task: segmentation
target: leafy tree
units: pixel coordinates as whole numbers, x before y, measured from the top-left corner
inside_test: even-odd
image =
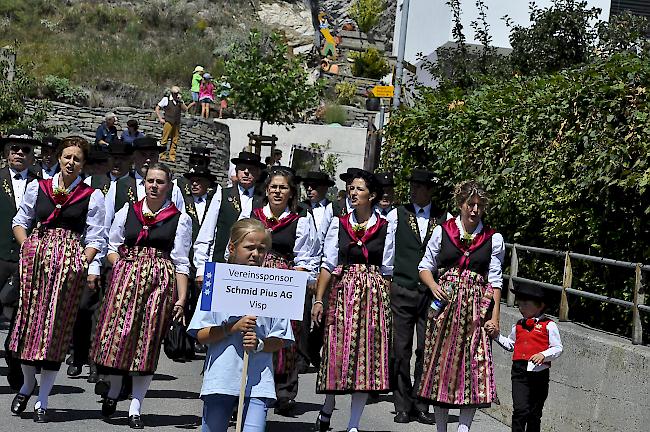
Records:
[[[647,36],[650,32],[650,24],[647,18],[643,16],[634,15],[628,12],[622,14],[612,15],[609,22],[601,22],[597,24],[598,42],[597,53],[601,56],[608,56],[614,53],[626,51],[635,54],[647,54],[649,50],[650,46]]]
[[[45,101],[37,101],[35,112],[30,116],[25,115],[26,109],[26,97],[30,94],[34,93],[36,87],[34,79],[30,76],[20,67],[16,66],[14,79],[10,82],[6,77],[5,72],[9,65],[5,62],[0,62],[0,132],[15,128],[26,128],[34,130],[42,131],[46,130],[43,124],[46,119],[46,112],[49,104]]]
[[[587,2],[583,0],[555,0],[554,4],[547,8],[542,9],[531,2],[530,17],[531,27],[524,27],[519,25],[511,26],[510,42],[513,48],[510,59],[514,69],[523,74],[534,74],[555,72],[565,68],[584,63],[590,58],[597,31],[588,23],[597,19],[601,11],[599,8],[587,8]]]
[[[251,31],[247,41],[234,46],[231,57],[226,63],[226,73],[232,88],[230,96],[235,102],[237,109],[260,120],[259,134],[262,135],[264,123],[290,125],[299,118],[304,111],[318,104],[318,98],[321,88],[320,84],[313,86],[307,85],[307,74],[301,63],[300,58],[290,56],[288,47],[279,34],[262,35],[259,31]]]
[[[383,0],[356,0],[350,8],[349,12],[350,16],[357,24],[358,28],[361,32],[368,33],[378,24],[385,5]]]

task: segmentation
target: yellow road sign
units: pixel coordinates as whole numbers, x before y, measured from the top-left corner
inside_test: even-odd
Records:
[[[384,98],[392,98],[394,94],[394,86],[390,85],[392,86],[375,86],[372,90],[372,92],[375,97]]]

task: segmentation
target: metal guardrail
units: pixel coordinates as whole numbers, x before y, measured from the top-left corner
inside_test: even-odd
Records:
[[[569,321],[569,308],[567,296],[573,295],[623,307],[632,311],[632,344],[642,344],[643,338],[643,330],[639,312],[650,313],[650,305],[645,304],[646,294],[643,281],[643,272],[650,272],[650,265],[621,261],[600,257],[575,253],[567,251],[560,251],[516,244],[506,243],[506,248],[511,249],[510,275],[505,274],[504,278],[508,280],[507,305],[514,306],[515,296],[512,290],[513,282],[527,282],[548,289],[561,292],[561,297],[559,317],[560,321]],[[580,290],[572,287],[573,272],[571,263],[572,259],[592,262],[600,264],[632,269],[635,271],[635,280],[633,296],[633,301],[629,301]],[[558,257],[564,257],[564,265],[563,282],[561,286],[540,281],[524,278],[518,276],[518,268],[519,264],[518,251],[524,251]]]

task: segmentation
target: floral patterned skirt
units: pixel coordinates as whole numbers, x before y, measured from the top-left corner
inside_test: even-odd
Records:
[[[334,278],[326,317],[323,354],[317,380],[317,393],[385,392],[390,391],[389,374],[389,357],[392,344],[392,320],[389,283],[382,276],[378,266],[358,264],[343,267],[339,266],[332,274]]]
[[[176,276],[174,264],[165,253],[150,247],[137,247],[129,248],[123,246],[120,250],[120,259],[115,263],[110,283],[104,298],[91,351],[91,358],[99,366],[130,373],[149,374],[156,370],[162,341],[168,332],[171,322],[174,304],[176,300]]]
[[[15,327],[12,330],[9,348],[21,360],[61,363],[64,359],[72,339],[72,333],[84,287],[84,276],[87,266],[78,234],[62,228],[53,229],[35,229],[22,245],[20,260],[20,295]]]
[[[300,333],[302,322],[300,321],[291,320],[291,324],[295,342],[289,346],[274,353],[273,357],[274,363],[274,373],[277,375],[283,375],[288,374],[294,369],[298,367],[297,363],[299,355],[298,350]],[[294,268],[294,263],[286,258],[271,251],[266,254],[262,267],[290,270]]]
[[[493,287],[480,275],[465,269],[459,276],[457,268],[451,268],[441,276],[439,284],[444,289],[450,289],[452,293],[448,303],[439,316],[434,317],[434,311],[430,309],[425,338],[424,369],[418,388],[418,396],[430,400],[436,405],[470,407],[486,407],[496,400],[496,392],[490,340],[483,326],[493,295]]]

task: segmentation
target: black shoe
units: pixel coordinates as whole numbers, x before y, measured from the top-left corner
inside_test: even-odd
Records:
[[[89,376],[87,380],[88,383],[96,383],[99,381],[99,377],[96,365],[92,364],[90,366],[90,371]]]
[[[275,411],[274,409],[275,414],[285,416],[289,416],[295,407],[296,403],[295,400],[290,399],[290,400],[284,399],[286,400],[277,401],[275,407]]]
[[[410,423],[411,419],[411,418],[408,412],[404,411],[401,411],[397,412],[394,418],[394,422],[397,423]]]
[[[102,416],[107,417],[109,417],[115,413],[118,400],[106,397],[103,401],[102,404],[101,410]]]
[[[104,397],[107,395],[110,388],[110,383],[107,382],[102,380],[98,380],[98,381],[95,385],[94,390],[95,394]]]
[[[427,412],[419,411],[418,413],[413,416],[414,420],[420,423],[424,424],[431,425],[435,424],[435,418],[434,414]]]
[[[21,414],[26,408],[28,402],[31,396],[32,395],[25,395],[18,393],[14,398],[11,405],[11,412],[17,415]]]
[[[34,411],[34,415],[33,419],[35,423],[46,423],[48,422],[47,417],[47,412],[45,409],[41,408],[35,408]]]
[[[129,427],[132,429],[144,429],[144,425],[141,419],[140,415],[133,415],[129,416]]]
[[[69,355],[65,362],[67,366],[68,365],[72,365],[74,361],[74,358],[72,353],[71,355]]]
[[[82,368],[83,367],[72,364],[68,366],[67,373],[68,376],[73,377],[80,375],[82,371]]]
[[[314,432],[326,432],[328,431],[330,427],[331,417],[326,418],[328,419],[323,418],[323,413],[321,412],[318,416],[315,425]]]
[[[195,353],[197,353],[202,354],[207,353],[207,346],[199,343],[197,342],[195,342],[194,349]]]

